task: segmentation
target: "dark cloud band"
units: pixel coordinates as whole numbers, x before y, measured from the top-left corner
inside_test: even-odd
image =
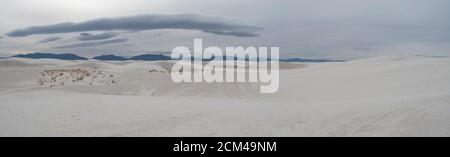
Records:
[[[100,40],[110,39],[115,37],[119,34],[112,32],[104,32],[106,33],[94,34],[84,33],[80,33],[80,35],[77,39],[81,41],[85,41]]]
[[[37,42],[37,43],[41,44],[46,43],[53,42],[57,41],[61,39],[60,37],[53,37],[51,38],[47,38]]]
[[[8,37],[21,37],[38,34],[44,34],[67,33],[93,31],[111,31],[116,30],[135,31],[139,31],[159,29],[175,29],[198,30],[209,33],[220,35],[228,35],[242,37],[255,37],[259,35],[255,32],[262,30],[261,27],[238,23],[233,20],[221,17],[208,16],[196,14],[186,14],[166,15],[152,14],[150,15],[141,15],[113,18],[100,18],[78,23],[64,23],[41,26],[37,26],[14,30],[6,34]]]

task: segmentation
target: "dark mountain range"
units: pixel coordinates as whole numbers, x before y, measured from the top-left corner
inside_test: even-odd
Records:
[[[74,54],[62,54],[44,53],[32,53],[28,54],[22,54],[11,56],[13,57],[22,58],[39,59],[52,59],[69,60],[88,60],[88,58],[81,57]]]
[[[157,61],[172,60],[171,57],[165,55],[159,54],[145,54],[136,56],[130,58],[130,60],[147,61]]]
[[[102,55],[94,57],[92,59],[104,61],[124,61],[128,60],[145,61],[163,61],[172,60],[170,56],[168,56],[161,54],[144,54],[140,55],[134,56],[130,58],[120,56],[112,55]],[[32,53],[28,54],[21,54],[10,57],[26,58],[37,59],[50,59],[71,60],[88,60],[88,58],[78,56],[74,54],[63,54],[43,53]],[[280,59],[280,62],[317,62],[315,63],[322,62],[345,62],[342,60],[318,59],[314,59],[292,58],[283,58],[285,59]],[[239,58],[231,56],[222,56],[224,61],[225,60],[245,60],[258,61],[257,59]],[[203,61],[210,61],[214,59],[215,57],[210,58],[212,59],[203,59]],[[193,56],[190,60],[194,60]],[[266,60],[270,61],[270,58]]]
[[[92,58],[92,59],[104,61],[123,61],[128,60],[130,59],[121,56],[111,55],[100,55],[102,56],[97,56]]]

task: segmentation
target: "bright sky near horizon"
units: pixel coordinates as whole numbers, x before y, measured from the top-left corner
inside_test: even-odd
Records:
[[[331,0],[230,0],[226,1],[212,0],[63,0],[0,0],[0,55],[34,52],[59,52],[74,53],[85,56],[91,56],[102,54],[134,55],[149,52],[169,51],[178,46],[192,46],[194,38],[202,38],[205,46],[280,46],[281,56],[290,57],[348,59],[374,56],[399,54],[416,55],[433,55],[446,56],[450,54],[450,1],[446,0]]]

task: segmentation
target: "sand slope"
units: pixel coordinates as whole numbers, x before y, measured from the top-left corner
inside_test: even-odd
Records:
[[[191,83],[175,84],[170,79],[171,62],[118,62],[70,61],[13,59],[0,60],[0,136],[450,136],[450,58],[413,57],[380,57],[340,63],[324,63],[301,66],[297,64],[283,64],[280,76],[280,91],[274,94],[259,94],[259,85],[248,83],[222,83],[206,84]]]

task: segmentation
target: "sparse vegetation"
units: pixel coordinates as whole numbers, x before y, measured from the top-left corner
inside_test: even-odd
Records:
[[[112,80],[113,81],[109,80],[109,79],[115,78],[113,74],[107,75],[103,72],[102,71],[90,70],[80,69],[70,70],[63,69],[59,70],[45,70],[44,72],[40,72],[40,74],[41,78],[37,80],[38,85],[42,86],[51,87],[55,87],[68,85],[69,82],[73,84],[77,83],[82,84],[92,85],[97,84],[112,85],[116,85],[118,81]],[[105,76],[110,76],[107,80]]]

